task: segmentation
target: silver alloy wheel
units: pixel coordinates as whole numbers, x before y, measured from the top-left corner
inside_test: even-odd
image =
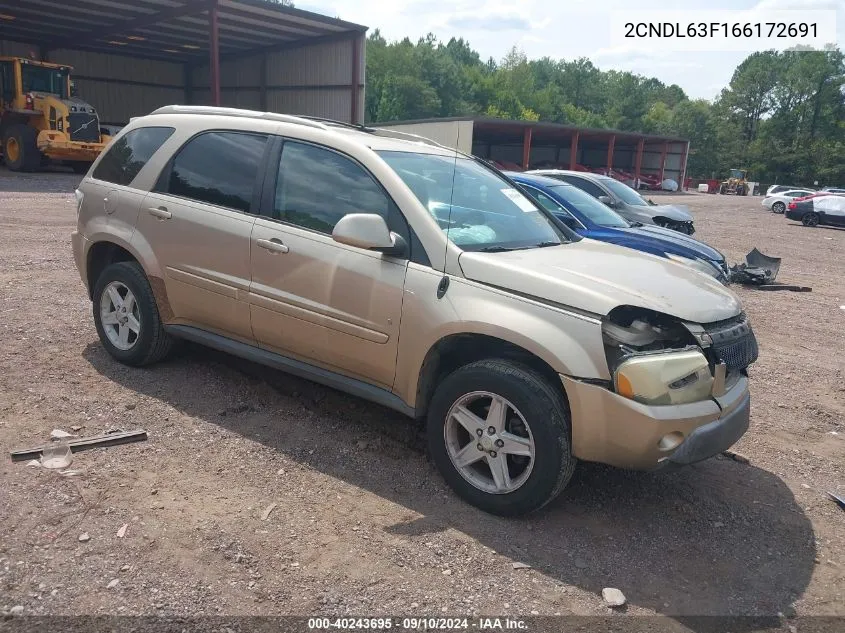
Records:
[[[782,202],[775,202],[772,206],[772,211],[777,214],[781,214],[784,213],[785,209],[785,204]]]
[[[110,342],[117,348],[123,351],[129,350],[137,343],[141,329],[139,308],[133,293],[126,285],[118,281],[113,281],[106,286],[101,296],[100,303],[100,318],[103,329]]]
[[[526,420],[513,404],[501,396],[488,392],[479,391],[466,394],[456,401],[449,410],[444,428],[444,439],[448,455],[458,472],[472,485],[482,491],[493,494],[508,494],[520,488],[530,476],[535,461],[535,446],[533,436]]]

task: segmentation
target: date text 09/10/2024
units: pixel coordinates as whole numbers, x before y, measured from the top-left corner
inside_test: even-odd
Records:
[[[392,629],[413,631],[418,630],[428,631],[435,630],[527,630],[527,623],[520,619],[492,617],[466,618],[425,617],[383,618],[356,618],[352,617],[342,618],[317,617],[308,619],[308,630],[388,630]]]

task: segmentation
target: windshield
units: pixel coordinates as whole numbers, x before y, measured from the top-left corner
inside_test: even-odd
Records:
[[[54,94],[59,96],[64,99],[68,98],[67,89],[67,83],[68,74],[67,70],[43,67],[29,64],[21,64],[22,89],[24,93],[31,92],[41,92]]]
[[[602,184],[612,191],[616,196],[626,203],[633,206],[648,206],[648,204],[635,190],[616,180],[612,179],[602,179]]]
[[[491,170],[470,159],[408,152],[383,151],[378,153],[400,177],[434,218],[453,243],[466,251],[497,251],[560,244],[566,241],[563,235],[531,200]]]
[[[605,205],[589,194],[574,186],[561,185],[549,187],[560,197],[593,222],[601,226],[625,228],[630,226],[628,222]]]

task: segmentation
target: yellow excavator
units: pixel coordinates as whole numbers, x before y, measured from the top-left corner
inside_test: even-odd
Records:
[[[748,194],[748,184],[746,178],[747,170],[735,169],[730,169],[730,175],[728,179],[720,183],[719,194],[730,194],[743,196]]]
[[[11,171],[36,171],[51,161],[71,166],[76,173],[84,173],[111,139],[106,130],[101,130],[98,115],[94,107],[75,96],[69,66],[19,57],[0,57],[0,134],[4,163]]]

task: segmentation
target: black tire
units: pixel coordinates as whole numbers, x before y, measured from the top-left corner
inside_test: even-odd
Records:
[[[778,201],[778,202],[773,203],[772,208],[772,212],[776,214],[782,214],[785,212],[786,206],[783,202]]]
[[[814,212],[811,212],[804,215],[801,220],[803,225],[807,227],[814,227],[818,226],[820,218],[818,214]]]
[[[746,190],[745,186],[741,185],[740,185],[736,187],[736,195],[740,196],[744,196],[746,192]]]
[[[727,189],[726,185],[722,184],[719,189],[719,194],[723,195],[726,194]]]
[[[432,458],[445,480],[456,493],[471,504],[489,513],[504,516],[522,515],[538,510],[557,497],[571,478],[577,460],[571,454],[570,414],[562,389],[552,387],[544,377],[528,367],[499,359],[490,359],[471,363],[456,370],[445,378],[436,389],[429,407],[427,424],[428,446]],[[504,398],[520,411],[527,423],[534,441],[535,451],[533,467],[523,484],[512,492],[501,494],[483,491],[468,481],[455,466],[449,456],[444,432],[447,416],[452,406],[465,395],[477,391],[486,391]]]
[[[110,355],[120,362],[132,366],[143,366],[162,360],[170,351],[173,341],[164,329],[150,284],[141,266],[136,262],[118,262],[105,268],[95,284],[93,294],[93,316],[98,335],[103,345]],[[130,349],[124,350],[115,346],[106,334],[101,318],[101,299],[106,289],[111,282],[118,282],[126,286],[135,296],[139,314],[140,330],[135,341]]]
[[[87,174],[88,171],[92,163],[84,161],[74,161],[69,163],[69,164],[75,174]]]
[[[42,156],[37,146],[37,137],[38,133],[36,129],[23,124],[16,124],[9,128],[3,138],[4,164],[12,171],[30,172],[38,170],[42,162]],[[17,156],[12,157],[8,147],[11,138],[16,144],[18,149]]]

